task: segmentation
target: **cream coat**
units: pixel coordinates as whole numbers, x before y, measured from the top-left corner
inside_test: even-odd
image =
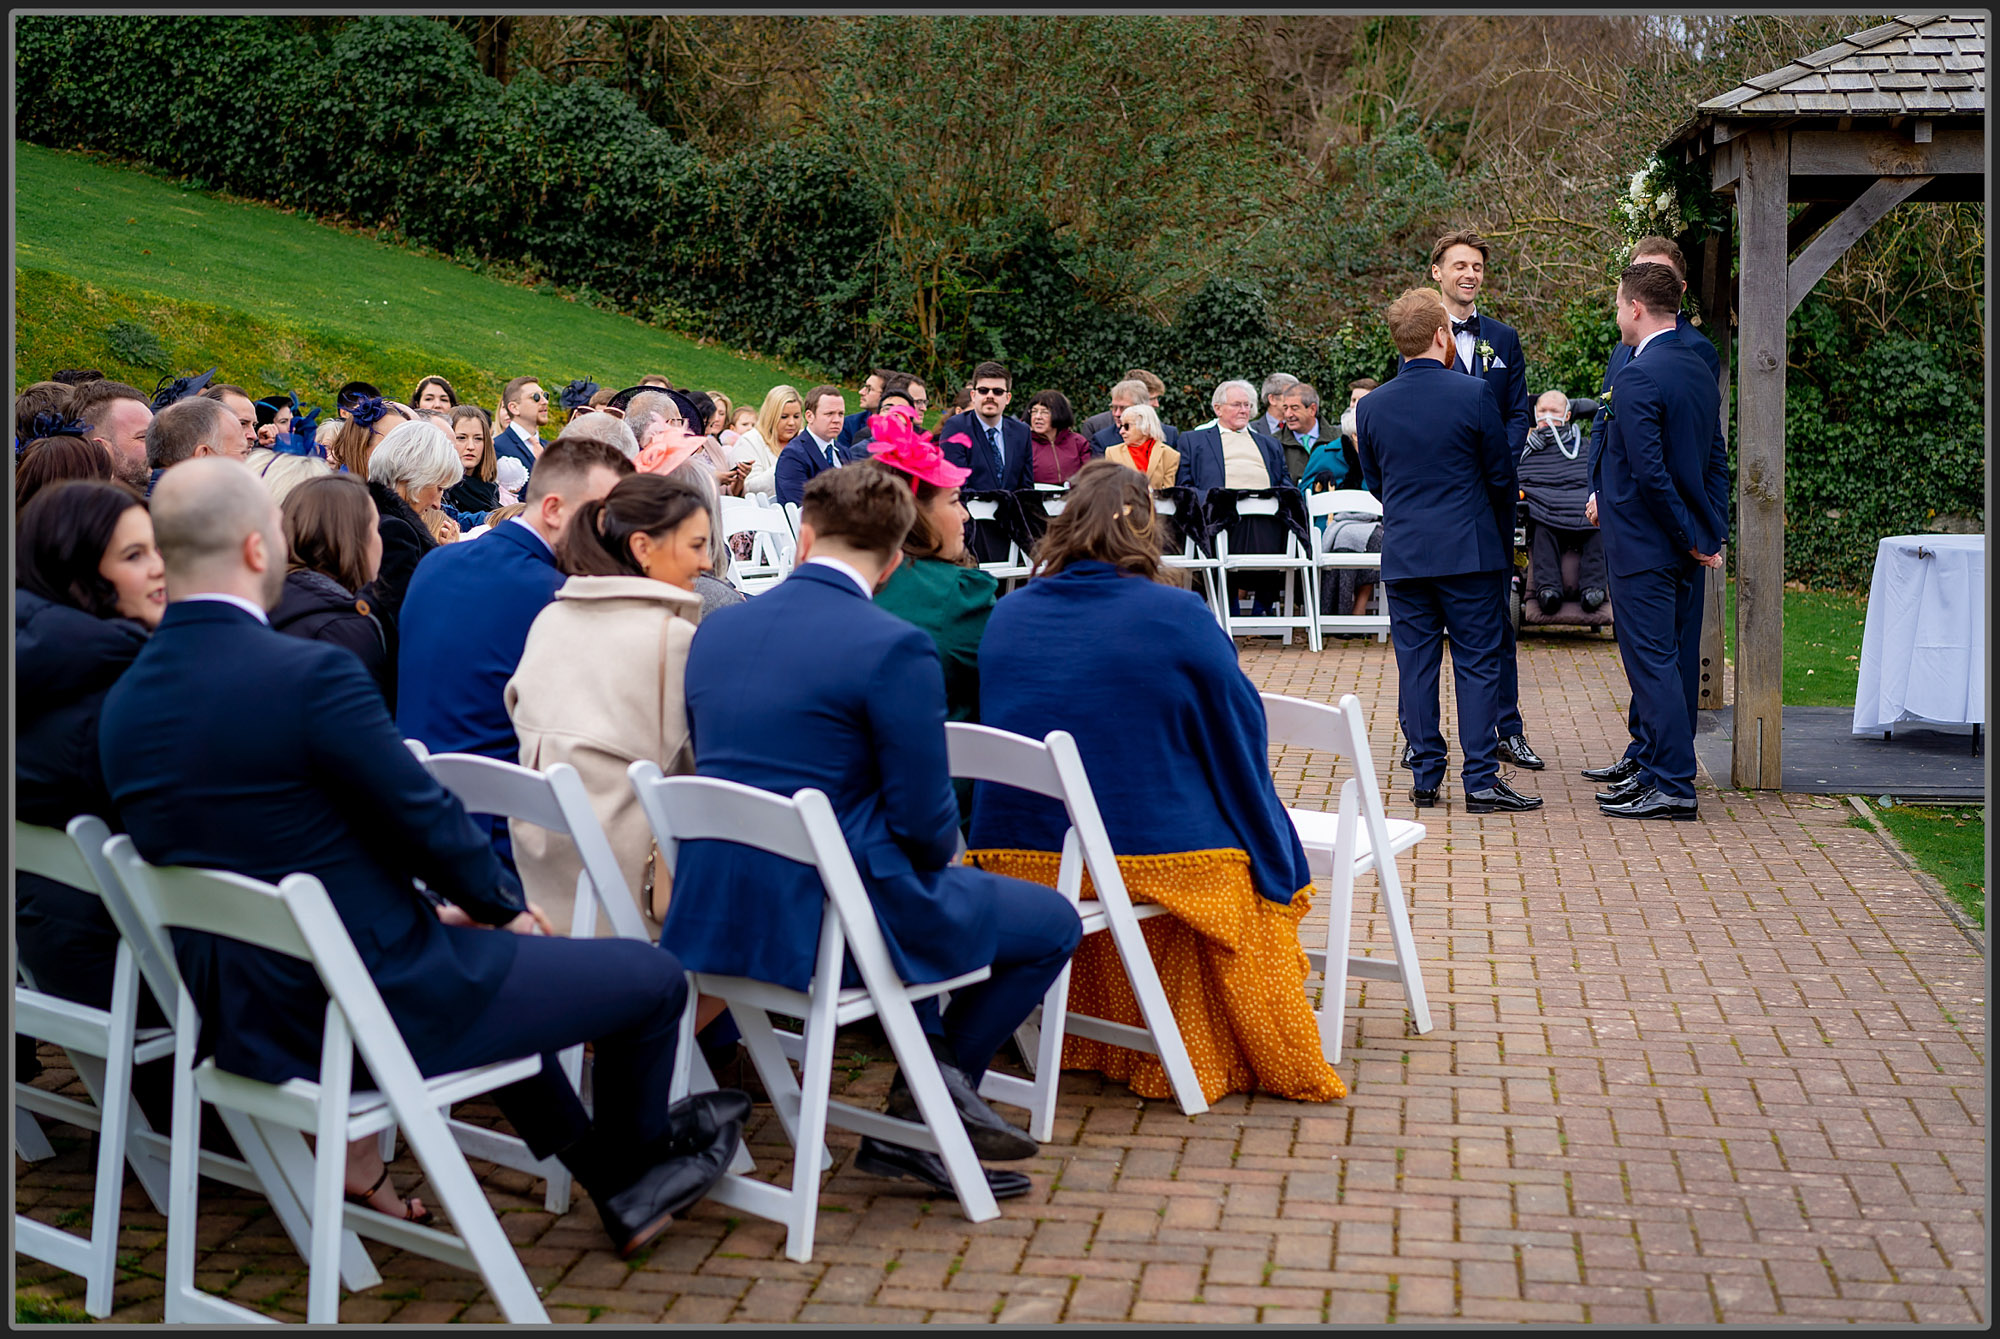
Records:
[[[627,776],[628,765],[645,758],[670,775],[694,771],[683,692],[687,654],[701,610],[700,596],[645,577],[572,576],[533,623],[518,669],[505,687],[505,702],[519,739],[521,764],[538,770],[562,761],[577,768],[633,898],[656,935],[670,894],[664,867],[657,871],[652,907],[644,905],[642,890],[655,843]],[[559,933],[569,933],[581,863],[572,841],[517,821],[511,827],[515,858],[528,897],[544,908]],[[597,932],[611,933],[601,916]]]

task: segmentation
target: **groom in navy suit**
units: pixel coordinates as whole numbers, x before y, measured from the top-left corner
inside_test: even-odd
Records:
[[[1387,322],[1405,363],[1399,375],[1361,400],[1356,409],[1359,458],[1366,488],[1383,501],[1382,567],[1399,677],[1399,719],[1412,748],[1413,802],[1421,808],[1437,804],[1447,753],[1438,725],[1442,638],[1450,633],[1467,809],[1473,813],[1538,809],[1543,801],[1517,792],[1498,777],[1498,717],[1508,540],[1513,526],[1514,476],[1498,404],[1487,382],[1451,371],[1452,335],[1446,310],[1435,289],[1414,289],[1388,307]]]
[[[1525,378],[1525,361],[1518,335],[1510,325],[1476,310],[1476,298],[1483,285],[1490,246],[1476,231],[1461,229],[1444,234],[1433,245],[1430,276],[1438,283],[1452,324],[1452,368],[1484,379],[1493,388],[1502,417],[1511,470],[1534,424]],[[1503,581],[1499,594],[1503,612],[1500,712],[1496,723],[1501,760],[1533,771],[1546,766],[1527,743],[1518,702],[1518,673],[1515,628],[1506,614],[1506,585]],[[1513,524],[1511,506],[1506,539],[1511,563]]]
[[[1020,491],[1032,488],[1032,449],[1030,429],[1026,423],[1003,414],[1011,399],[1011,377],[1006,367],[996,362],[983,362],[974,369],[971,409],[945,419],[935,436],[948,461],[971,472],[962,487],[967,491]],[[950,440],[961,433],[971,445]]]
[[[1686,672],[1687,652],[1700,640],[1702,567],[1719,567],[1727,525],[1728,465],[1719,430],[1720,393],[1715,375],[1675,328],[1683,286],[1671,266],[1636,262],[1620,275],[1616,314],[1623,343],[1634,348],[1606,396],[1605,439],[1592,458],[1593,516],[1604,531],[1606,556],[1619,623],[1619,647],[1633,695],[1630,716],[1637,744],[1634,773],[1599,796],[1602,812],[1619,818],[1696,819],[1693,696]]]

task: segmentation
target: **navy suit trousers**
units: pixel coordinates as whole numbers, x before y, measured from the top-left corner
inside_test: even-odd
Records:
[[[1462,757],[1462,782],[1467,793],[1490,788],[1498,778],[1497,725],[1501,707],[1505,573],[1492,572],[1385,581],[1399,681],[1399,723],[1414,752],[1413,785],[1421,790],[1439,787],[1448,757],[1439,727],[1442,642],[1449,630]]]
[[[1693,743],[1699,685],[1702,567],[1688,558],[1669,568],[1611,577],[1620,653],[1632,694],[1628,722],[1634,740],[1626,755],[1639,761],[1645,780],[1669,797],[1692,798],[1696,762]]]
[[[950,1003],[940,1015],[935,997],[916,1003],[915,1012],[927,1032],[944,1035],[961,1068],[976,1086],[1000,1047],[1040,1003],[1080,942],[1081,928],[1077,912],[1062,894],[1046,886],[966,868],[958,876],[975,875],[995,902],[998,937],[989,979],[952,992]]]
[[[492,1001],[447,1048],[414,1057],[426,1077],[536,1053],[544,1057],[541,1073],[493,1092],[495,1103],[538,1158],[550,1157],[594,1132],[608,1147],[634,1150],[664,1131],[680,1022],[687,994],[685,973],[676,957],[640,940],[522,937],[512,966]],[[557,1062],[560,1051],[586,1040],[594,1044],[594,1124]]]
[[[1517,631],[1508,612],[1509,577],[1504,579],[1500,591],[1501,604],[1500,615],[1502,638],[1498,708],[1495,725],[1496,738],[1507,738],[1525,733],[1519,706],[1519,682],[1517,652]],[[1509,551],[1511,560],[1512,551],[1510,542]]]

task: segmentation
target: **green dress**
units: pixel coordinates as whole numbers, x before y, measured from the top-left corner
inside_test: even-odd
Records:
[[[875,604],[925,630],[933,637],[942,661],[949,721],[977,722],[979,700],[978,649],[997,598],[997,580],[990,573],[932,558],[906,559],[875,596]],[[970,782],[956,782],[962,828],[969,817],[972,788]]]

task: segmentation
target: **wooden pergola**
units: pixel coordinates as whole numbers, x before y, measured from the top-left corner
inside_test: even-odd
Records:
[[[1732,333],[1738,374],[1736,575],[1737,599],[1732,783],[1750,789],[1781,789],[1787,318],[1843,253],[1900,202],[1985,202],[1985,15],[1902,16],[1807,55],[1707,102],[1660,147],[1662,159],[1706,164],[1713,189],[1735,203],[1734,267],[1727,233],[1711,233],[1688,257],[1689,276],[1721,358],[1724,414],[1728,413]],[[1710,582],[1703,646],[1702,706],[1722,706],[1722,578]]]

